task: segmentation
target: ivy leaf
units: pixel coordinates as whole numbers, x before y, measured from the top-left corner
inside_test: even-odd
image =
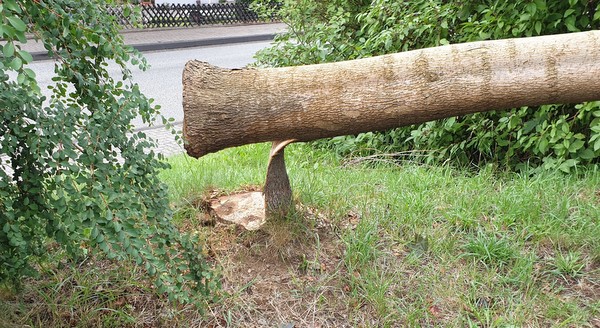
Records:
[[[131,15],[131,7],[126,5],[123,8],[123,16],[126,17],[130,17]]]

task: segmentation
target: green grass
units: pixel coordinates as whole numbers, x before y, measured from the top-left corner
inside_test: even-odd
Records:
[[[349,213],[358,213],[360,220],[354,229],[340,229],[339,238],[344,247],[343,272],[336,273],[348,282],[350,289],[346,306],[357,305],[363,313],[355,323],[375,317],[379,325],[439,323],[488,326],[525,325],[541,326],[556,325],[595,325],[600,291],[598,246],[600,238],[600,174],[592,171],[576,178],[559,174],[532,176],[498,172],[486,167],[477,172],[446,167],[433,167],[408,164],[399,166],[371,164],[343,167],[335,156],[313,150],[303,145],[291,145],[287,150],[288,170],[298,203],[319,209],[339,227]],[[198,161],[182,157],[170,159],[175,170],[165,173],[165,179],[173,189],[173,201],[196,196],[209,186],[231,191],[246,185],[260,185],[263,179],[268,145],[255,145],[226,151]],[[197,174],[197,179],[177,179],[183,173],[191,175]],[[580,290],[578,283],[588,286],[590,290]]]
[[[268,223],[261,232],[200,225],[197,218],[203,215],[202,203],[212,192],[227,193],[262,185],[264,178],[269,145],[261,144],[229,149],[197,160],[182,156],[168,159],[173,167],[160,175],[169,188],[177,222],[183,226],[191,225],[205,236],[213,260],[224,274],[224,292],[221,301],[211,305],[206,317],[190,314],[189,310],[174,310],[176,323],[182,326],[191,324],[242,327],[277,326],[292,322],[300,326],[435,326],[505,327],[510,326],[549,327],[592,327],[600,324],[600,173],[591,171],[576,177],[557,173],[533,176],[501,172],[488,167],[475,171],[442,166],[427,166],[404,163],[398,165],[367,163],[346,166],[334,155],[297,143],[286,148],[287,165],[298,209],[285,220]],[[137,317],[136,311],[125,311],[117,323],[136,326],[127,320]],[[60,305],[79,312],[85,301],[75,300]],[[34,298],[57,307],[56,293]],[[49,277],[45,282],[55,286],[66,279]],[[125,290],[117,278],[111,291]],[[31,305],[22,300],[19,306],[28,310]],[[112,303],[107,302],[95,305],[110,308]],[[36,291],[45,290],[38,284],[31,287]],[[168,305],[153,308],[165,312]]]

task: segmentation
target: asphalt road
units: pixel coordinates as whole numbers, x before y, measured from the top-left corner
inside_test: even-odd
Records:
[[[148,97],[155,99],[155,103],[161,105],[161,111],[165,116],[174,118],[176,122],[183,121],[182,98],[182,86],[181,77],[184,65],[188,61],[194,59],[205,61],[217,66],[231,68],[243,67],[254,61],[253,56],[255,52],[270,45],[270,41],[254,42],[170,50],[155,52],[145,52],[144,54],[152,68],[144,72],[137,69],[133,70],[134,82],[138,83],[142,92]],[[37,78],[42,90],[47,90],[46,86],[51,85],[54,65],[52,61],[37,61],[28,66],[36,72]],[[116,77],[120,75],[116,66],[109,66],[109,72]],[[144,126],[140,119],[136,119],[133,123],[138,128],[143,128]],[[49,96],[49,92],[45,91],[46,95]]]

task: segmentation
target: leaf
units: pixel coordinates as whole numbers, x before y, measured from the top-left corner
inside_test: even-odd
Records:
[[[95,240],[98,237],[99,233],[99,229],[96,227],[94,227],[91,232],[91,236],[90,234],[91,239]]]
[[[539,120],[537,119],[533,119],[528,121],[523,125],[523,133],[526,134],[530,133],[539,123]]]
[[[569,152],[574,153],[576,152],[583,147],[585,143],[584,142],[583,140],[576,140],[575,142],[574,140],[568,148]]]
[[[538,35],[541,34],[542,26],[541,22],[539,21],[538,20],[535,24],[535,30]]]
[[[21,58],[16,57],[9,63],[9,67],[10,67],[15,70],[20,70],[23,64]]]
[[[581,31],[575,26],[576,18],[575,16],[569,16],[564,20],[565,24],[565,25],[570,32],[576,32]]]
[[[547,9],[547,7],[546,0],[534,0],[534,2],[536,5],[538,9],[538,10],[542,11]]]
[[[588,148],[583,150],[578,153],[578,157],[579,157],[585,160],[591,160],[595,158],[595,152]]]
[[[19,17],[13,16],[10,16],[6,17],[9,22],[15,29],[16,30],[22,32],[26,31],[26,25]]]
[[[576,11],[573,9],[569,9],[567,10],[566,10],[563,17],[565,18],[569,16]]]
[[[4,45],[2,50],[5,57],[11,57],[14,55],[15,49],[14,45],[12,42],[8,42],[8,43]]]
[[[24,72],[29,78],[34,79],[35,79],[36,75],[34,71],[29,68],[26,68],[23,70]]]
[[[21,50],[19,50],[18,53],[21,58],[24,62],[25,63],[30,63],[33,61],[33,57],[32,56],[29,52]]]
[[[17,5],[16,1],[12,0],[6,0],[2,2],[0,2],[0,4],[2,4],[8,9],[18,14],[22,12],[20,7]]]
[[[105,253],[108,254],[110,253],[110,249],[107,243],[105,242],[100,242],[98,245],[101,250]]]
[[[20,84],[24,84],[25,80],[26,79],[24,74],[19,73],[17,76],[17,83]]]
[[[122,231],[122,227],[120,223],[118,221],[114,221],[113,224],[113,226],[116,232],[118,232]]]
[[[572,168],[576,166],[579,162],[578,160],[573,159],[569,159],[564,162],[559,166],[559,170],[560,170],[566,173],[570,173],[571,169]]]
[[[539,142],[538,147],[541,153],[545,153],[548,149],[548,139],[544,137],[542,137]]]

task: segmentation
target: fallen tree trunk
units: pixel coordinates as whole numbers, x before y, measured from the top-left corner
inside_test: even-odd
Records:
[[[573,103],[600,99],[600,30],[559,35],[458,44],[344,62],[283,68],[249,69],[234,70],[217,68],[198,61],[191,61],[186,65],[183,76],[184,137],[188,154],[197,157],[229,147],[258,142],[284,140],[308,141],[321,138],[381,130],[476,112],[553,103]]]
[[[184,137],[188,154],[197,157],[229,147],[258,142],[273,141],[263,192],[225,197],[214,203],[213,210],[221,219],[243,225],[248,229],[258,229],[268,218],[286,216],[292,204],[292,193],[284,162],[284,148],[289,143],[363,132],[381,130],[476,112],[553,103],[573,103],[600,99],[600,31],[560,35],[459,44],[344,62],[284,68],[231,70],[219,68],[197,61],[187,62],[183,77]]]

